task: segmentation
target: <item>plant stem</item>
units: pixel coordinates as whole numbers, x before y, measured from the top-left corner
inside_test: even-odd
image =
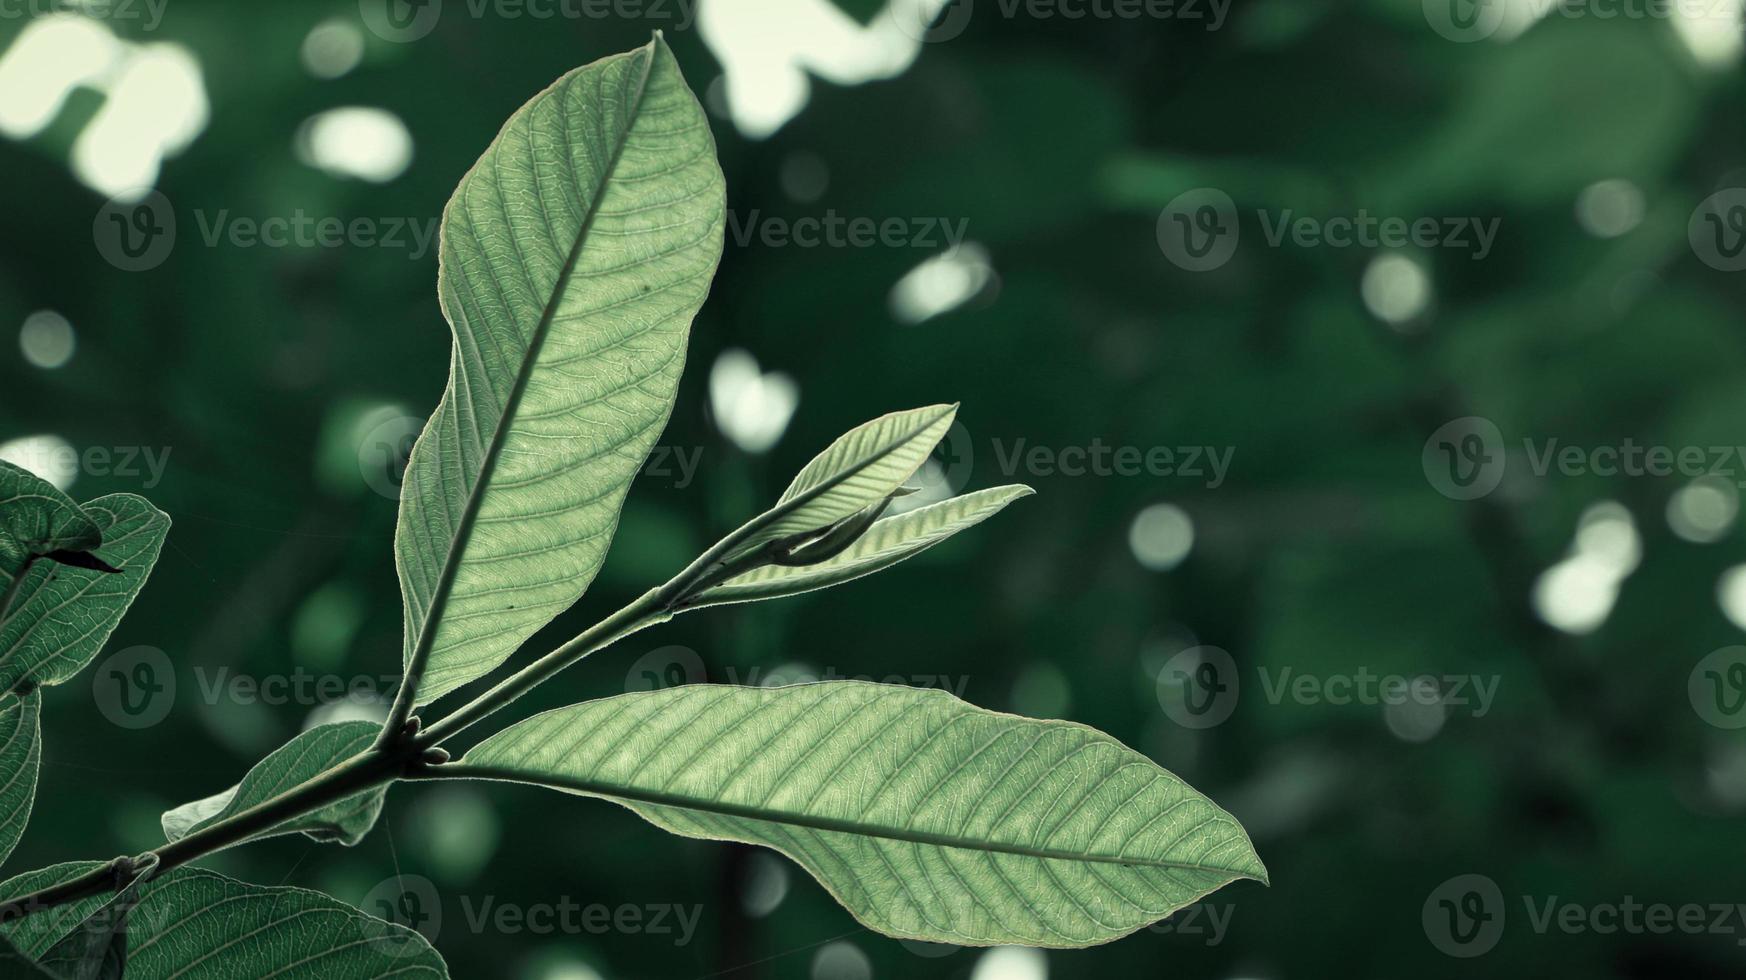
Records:
[[[358,792],[391,782],[417,764],[417,754],[370,751],[308,780],[285,793],[151,851],[159,860],[151,875],[156,876],[272,828],[292,818],[320,808]],[[5,902],[0,904],[0,923],[13,921],[41,910],[113,891],[117,885],[112,862],[78,877]]]
[[[502,681],[430,727],[403,739],[380,740],[367,751],[269,800],[214,823],[151,852],[159,861],[150,873],[154,877],[356,793],[402,779],[427,777],[423,753],[504,707],[570,665],[628,635],[670,619],[681,601],[715,570],[732,541],[730,536],[664,585],[646,593],[587,630]],[[0,903],[0,923],[13,921],[41,910],[113,891],[117,886],[114,861],[76,878]]]
[[[424,751],[495,712],[571,664],[629,634],[671,618],[673,604],[683,596],[693,568],[665,585],[653,590],[495,686],[428,729],[404,741],[375,745],[369,750],[269,800],[214,823],[151,852],[158,857],[154,877],[359,792],[422,773]],[[10,922],[41,910],[114,891],[118,884],[113,861],[80,876],[0,904],[0,923]],[[696,566],[708,567],[701,558]]]
[[[412,744],[422,748],[433,747],[499,710],[568,666],[626,636],[669,619],[674,615],[671,606],[676,597],[667,595],[671,583],[645,594],[592,627],[492,687],[467,704],[418,734]]]

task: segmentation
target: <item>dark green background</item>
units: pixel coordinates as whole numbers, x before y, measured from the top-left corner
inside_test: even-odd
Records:
[[[1430,29],[1417,0],[1238,2],[1221,31],[1190,21],[1004,18],[985,0],[967,29],[895,79],[846,88],[817,81],[806,109],[770,139],[752,142],[713,117],[736,213],[964,219],[999,279],[967,306],[914,327],[893,320],[887,293],[930,249],[745,247],[729,242],[663,445],[703,451],[693,485],[646,475],[633,490],[607,570],[545,638],[560,639],[637,595],[779,493],[790,473],[842,430],[887,410],[957,399],[975,451],[970,488],[1023,479],[1039,491],[992,522],[897,570],[816,596],[687,617],[596,657],[516,710],[620,692],[637,657],[672,643],[696,650],[715,681],[797,662],[846,674],[949,676],[981,707],[1056,714],[1105,729],[1173,769],[1246,822],[1274,880],[1218,892],[1223,938],[1148,930],[1097,950],[1047,953],[1051,977],[1740,976],[1746,921],[1728,935],[1535,934],[1522,901],[1713,903],[1741,900],[1746,768],[1740,735],[1704,723],[1687,698],[1687,677],[1703,655],[1740,639],[1715,602],[1717,576],[1746,557],[1740,529],[1702,546],[1674,537],[1663,514],[1681,479],[1549,475],[1472,503],[1446,499],[1426,480],[1420,449],[1443,421],[1482,414],[1510,440],[1717,446],[1746,436],[1741,278],[1700,263],[1686,239],[1692,208],[1742,173],[1740,71],[1699,67],[1665,19],[1550,18],[1511,42],[1453,43]],[[149,273],[118,272],[95,253],[91,220],[103,200],[69,175],[66,147],[97,99],[83,95],[39,138],[0,144],[1,438],[52,432],[76,445],[169,447],[164,482],[82,474],[72,495],[144,491],[176,521],[160,564],[108,649],[150,644],[177,663],[180,697],[166,722],[136,734],[109,724],[93,704],[89,674],[47,693],[43,778],[33,821],[6,872],[152,847],[161,809],[220,789],[302,725],[312,706],[204,703],[213,673],[383,675],[398,668],[401,611],[390,549],[396,506],[364,485],[350,429],[371,404],[429,412],[446,378],[449,336],[435,301],[435,259],[383,248],[207,248],[192,213],[432,217],[509,112],[568,68],[638,44],[662,26],[700,94],[721,72],[699,35],[667,23],[446,17],[429,37],[404,46],[372,39],[360,68],[335,81],[311,79],[297,58],[309,27],[356,4],[172,1],[153,40],[184,43],[200,58],[212,118],[158,181],[183,226],[172,257]],[[669,838],[614,806],[525,789],[398,788],[379,829],[352,851],[288,838],[219,855],[209,865],[256,882],[306,884],[356,901],[396,869],[429,877],[445,897],[439,945],[457,977],[564,977],[553,964],[583,961],[607,977],[810,977],[819,946],[843,938],[867,955],[875,977],[969,977],[978,952],[923,955],[863,930],[796,868],[774,913],[750,917],[740,897],[763,866],[748,848]],[[1267,247],[1253,211],[1501,218],[1497,245],[1482,262],[1455,248],[1418,251],[1436,300],[1410,332],[1388,328],[1359,298],[1370,249]],[[1489,715],[1457,711],[1423,744],[1396,737],[1378,707],[1269,704],[1254,683],[1256,665],[1326,675],[1374,672],[1480,674],[1500,681]],[[1528,603],[1535,576],[1564,557],[1582,510],[1606,498],[1630,508],[1644,552],[1604,627],[1578,638],[1548,629]],[[385,186],[331,178],[295,160],[292,134],[309,115],[337,105],[383,106],[403,118],[417,146],[411,169]],[[771,454],[737,452],[709,420],[707,367],[735,345],[799,382],[800,410]],[[1002,474],[993,446],[1234,446],[1229,479]],[[465,922],[487,895],[500,904],[701,905],[697,936],[507,934]],[[1230,650],[1249,685],[1229,722],[1201,733],[1177,726],[1161,710],[1155,675],[1164,657],[1197,640]],[[1224,188],[1245,213],[1236,257],[1211,273],[1182,272],[1159,250],[1157,218],[1172,197],[1198,185]],[[1494,878],[1509,908],[1502,942],[1476,961],[1440,954],[1421,927],[1421,907],[1439,883],[1466,872]],[[1193,517],[1195,549],[1173,572],[1146,571],[1126,543],[1135,513],[1166,500]],[[1580,190],[1612,177],[1642,189],[1645,219],[1618,239],[1588,235],[1573,214]],[[28,313],[48,307],[71,319],[80,347],[64,369],[30,368],[9,338]],[[829,187],[816,203],[790,200],[778,177],[797,152],[823,158]]]

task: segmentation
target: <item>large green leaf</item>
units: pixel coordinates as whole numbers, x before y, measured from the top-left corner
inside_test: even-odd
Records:
[[[488,672],[584,593],[602,563],[626,490],[667,422],[682,368],[690,323],[704,300],[722,249],[726,194],[708,122],[659,36],[649,46],[572,71],[515,113],[459,186],[443,214],[439,295],[455,337],[449,385],[411,455],[405,477],[396,542],[409,662],[424,630],[430,653],[417,698],[424,704]]]
[[[33,805],[41,758],[40,729],[41,692],[33,691],[21,698],[9,693],[0,696],[0,864],[9,856],[24,831]]]
[[[1266,871],[1236,820],[1167,771],[1100,732],[1072,723],[1035,720],[978,709],[942,692],[849,681],[770,688],[695,685],[616,697],[550,711],[504,730],[470,751],[455,774],[523,781],[617,800],[663,828],[690,837],[741,841],[774,847],[800,863],[865,925],[892,936],[968,945],[1011,943],[1071,948],[1113,940],[1156,920],[1241,877],[1266,881]]]
[[[803,467],[773,507],[734,533],[739,539],[727,559],[747,553],[768,542],[820,531],[886,500],[906,483],[948,431],[956,415],[957,405],[938,405],[884,415],[850,430]]]
[[[101,540],[101,532],[91,517],[51,484],[25,469],[0,460],[0,593],[10,587],[18,574],[37,557],[59,551],[82,552],[95,548]]]
[[[195,980],[373,980],[384,977],[411,978],[447,977],[447,969],[434,949],[416,932],[374,917],[322,894],[298,888],[256,886],[205,870],[181,868],[143,882],[127,922],[128,978]],[[107,901],[102,896],[43,910],[0,927],[0,932],[24,955],[43,957]],[[95,862],[74,862],[27,873],[0,884],[0,900],[8,900],[75,877],[101,865]]]
[[[101,543],[93,553],[118,572],[41,561],[33,562],[21,581],[12,609],[0,625],[0,690],[10,690],[25,681],[51,686],[72,677],[95,658],[149,577],[171,524],[169,518],[143,498],[132,494],[115,494],[94,499],[80,506],[97,528]]]
[[[182,805],[163,814],[161,820],[165,836],[172,842],[212,823],[266,801],[350,759],[367,749],[379,734],[380,726],[371,722],[351,721],[323,725],[303,732],[256,764],[236,786],[210,797]],[[318,810],[287,821],[252,839],[300,832],[316,840],[354,845],[365,836],[381,813],[386,786],[366,790]]]
[[[765,565],[704,591],[690,607],[696,608],[727,603],[782,597],[835,585],[879,571],[915,555],[958,532],[983,521],[1013,501],[1033,493],[1027,486],[1011,485],[974,492],[876,521],[842,553],[818,564],[797,566]]]

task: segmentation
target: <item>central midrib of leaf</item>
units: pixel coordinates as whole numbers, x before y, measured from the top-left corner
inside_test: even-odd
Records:
[[[612,152],[595,185],[589,205],[533,331],[466,504],[444,560],[443,568],[422,621],[419,637],[403,683],[416,689],[423,674],[468,542],[502,448],[505,442],[557,311],[599,211],[600,200],[606,185],[611,181],[644,102],[647,85],[656,60],[653,52],[644,60],[637,88],[623,127],[617,132]]]
[[[611,783],[542,772],[536,777],[513,768],[460,762],[443,767],[444,776],[507,781],[535,785],[639,803],[718,814],[731,817],[936,846],[1037,858],[1140,867],[1151,867],[1246,877],[1250,873],[1241,869],[1178,861],[1090,853],[1005,843],[902,828],[894,828],[852,820],[814,816],[657,791],[629,788]]]

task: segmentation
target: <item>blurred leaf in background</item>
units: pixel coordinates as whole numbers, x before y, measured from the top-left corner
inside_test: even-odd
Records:
[[[7,872],[152,847],[163,811],[208,794],[305,729],[384,713],[403,641],[391,542],[406,455],[446,378],[449,336],[434,295],[441,204],[510,111],[565,70],[664,33],[710,114],[729,194],[726,254],[693,336],[675,413],[629,493],[618,538],[589,594],[533,640],[561,639],[632,598],[771,501],[820,445],[893,405],[963,404],[913,504],[1012,482],[1034,486],[1037,498],[855,587],[691,616],[638,636],[528,701],[531,710],[688,680],[751,683],[852,676],[950,689],[977,706],[1093,724],[1180,775],[1250,827],[1273,884],[1239,886],[1119,943],[1081,951],[977,950],[884,940],[860,928],[806,876],[753,848],[675,840],[624,812],[556,806],[538,789],[413,788],[388,795],[380,832],[345,851],[292,835],[214,856],[212,870],[260,884],[307,884],[364,907],[416,890],[441,917],[420,923],[459,976],[1035,979],[1080,976],[1739,976],[1742,922],[1608,929],[1610,909],[1732,904],[1746,799],[1746,657],[1746,535],[1739,522],[1746,344],[1739,330],[1746,177],[1739,5],[1484,4],[1375,0],[1349,3],[714,0],[604,4],[320,2],[253,7],[171,2],[0,13],[0,146],[7,220],[0,241],[0,453],[80,499],[137,492],[177,521],[147,589],[96,659],[161,655],[171,667],[156,725],[127,738],[82,679],[47,691],[37,813]]]

